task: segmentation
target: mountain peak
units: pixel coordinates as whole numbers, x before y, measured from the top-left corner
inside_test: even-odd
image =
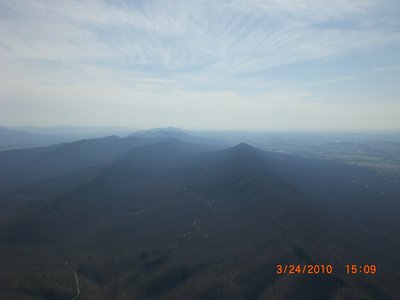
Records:
[[[237,153],[253,153],[257,151],[258,150],[254,147],[246,143],[243,142],[231,148],[231,150]]]
[[[246,143],[241,143],[237,145],[230,148],[215,152],[220,154],[219,155],[223,160],[227,160],[231,163],[237,164],[238,163],[245,163],[246,165],[255,163],[258,164],[262,159],[261,150],[257,149],[258,148],[253,147]]]
[[[244,142],[240,143],[238,145],[234,146],[239,149],[255,149],[255,148]]]

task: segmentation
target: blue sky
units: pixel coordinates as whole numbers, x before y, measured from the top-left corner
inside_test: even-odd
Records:
[[[29,1],[19,0],[0,2],[0,124],[5,125],[81,125],[111,125],[138,128],[173,126],[195,129],[245,129],[400,128],[400,2],[396,0],[349,0],[321,1],[317,0],[179,1]]]

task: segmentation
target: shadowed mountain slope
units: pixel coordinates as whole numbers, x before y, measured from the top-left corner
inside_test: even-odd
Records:
[[[153,143],[160,140],[155,139],[131,137],[125,138],[120,138],[116,136],[105,137],[105,138],[82,140],[71,143],[61,144],[43,148],[35,148],[0,152],[0,166],[2,169],[0,176],[1,181],[0,186],[2,190],[15,188],[26,183],[52,177],[77,170],[87,167],[110,163],[115,157],[129,150],[142,145]]]
[[[145,145],[124,152],[92,174],[90,179],[54,197],[0,227],[0,254],[8,253],[8,260],[0,259],[5,271],[18,276],[19,269],[14,262],[30,250],[32,260],[26,260],[31,276],[46,263],[48,276],[45,281],[37,282],[31,279],[13,285],[2,275],[2,293],[13,293],[19,297],[41,297],[50,292],[66,299],[73,294],[72,285],[60,287],[52,283],[65,275],[59,261],[68,260],[79,275],[81,282],[81,297],[85,299],[208,299],[292,299],[298,296],[309,299],[394,299],[398,291],[388,259],[393,263],[397,258],[388,237],[373,231],[362,217],[367,210],[354,211],[354,206],[360,204],[359,197],[365,195],[355,186],[342,184],[358,172],[372,181],[373,175],[363,172],[358,168],[317,160],[311,160],[264,152],[245,144],[217,151],[210,151],[212,147],[187,143],[174,139],[163,142]],[[276,264],[324,264],[331,263],[336,271],[330,275],[276,275]],[[387,272],[374,276],[351,276],[344,273],[345,263],[374,263]],[[382,249],[369,244],[371,237],[381,237]],[[395,234],[392,218],[385,228],[390,237]],[[342,194],[356,199],[356,204],[343,202]],[[352,210],[358,222],[354,224],[346,219]],[[315,187],[305,182],[307,178],[315,181]],[[370,207],[381,207],[369,200]],[[337,175],[325,171],[333,168]],[[378,186],[381,182],[375,178],[374,184]],[[343,185],[340,193],[334,190]],[[360,237],[353,241],[355,232]],[[394,201],[388,200],[394,210]],[[19,250],[10,254],[9,249]],[[52,260],[47,259],[50,252]]]

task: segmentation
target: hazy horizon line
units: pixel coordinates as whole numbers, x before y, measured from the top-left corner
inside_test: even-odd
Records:
[[[33,129],[84,129],[110,130],[131,131],[143,131],[156,129],[165,130],[173,130],[171,129],[186,131],[210,131],[214,132],[225,131],[230,132],[234,131],[245,132],[268,132],[272,131],[285,132],[357,132],[363,132],[368,131],[373,132],[377,132],[400,131],[400,128],[354,128],[332,127],[308,128],[240,128],[242,127],[234,128],[205,128],[195,127],[167,126],[142,127],[118,125],[5,125],[1,124],[0,128],[10,129],[14,130]]]

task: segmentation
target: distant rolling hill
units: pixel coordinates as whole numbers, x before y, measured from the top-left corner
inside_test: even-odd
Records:
[[[43,147],[64,142],[71,142],[79,139],[88,138],[93,138],[116,134],[121,135],[126,135],[129,133],[129,129],[125,128],[111,127],[81,127],[65,126],[43,127],[26,126],[24,127],[10,127],[0,126],[0,151],[38,147]]]
[[[102,165],[108,164],[119,155],[140,146],[165,140],[167,138],[159,137],[131,137],[121,138],[117,136],[109,136],[109,137],[93,139],[85,139],[69,143],[59,144],[47,147],[13,150],[0,152],[0,167],[2,171],[0,175],[1,182],[0,185],[3,189],[7,187],[14,188],[22,184],[40,179],[53,177],[57,175],[63,174],[91,166]]]
[[[61,142],[59,138],[44,136],[37,134],[24,131],[19,129],[15,129],[3,127],[0,127],[0,150],[6,150],[38,146],[47,145],[51,144],[51,139],[54,143]]]
[[[2,171],[2,177],[18,181],[24,168],[31,176],[3,192],[0,204],[4,207],[0,233],[0,295],[14,299],[71,299],[75,293],[72,270],[78,273],[82,299],[393,299],[400,293],[397,283],[399,259],[399,189],[395,183],[377,176],[369,170],[328,161],[309,159],[262,151],[245,144],[217,150],[220,146],[196,142],[195,137],[184,141],[175,138],[133,137],[123,139],[112,137],[57,146],[44,150],[32,149],[34,154],[7,153],[8,158],[21,155],[21,159]],[[328,264],[332,264],[334,271],[332,275],[276,275],[276,264]],[[345,275],[345,264],[377,264],[379,272],[375,275]],[[39,181],[34,175],[46,174]]]

